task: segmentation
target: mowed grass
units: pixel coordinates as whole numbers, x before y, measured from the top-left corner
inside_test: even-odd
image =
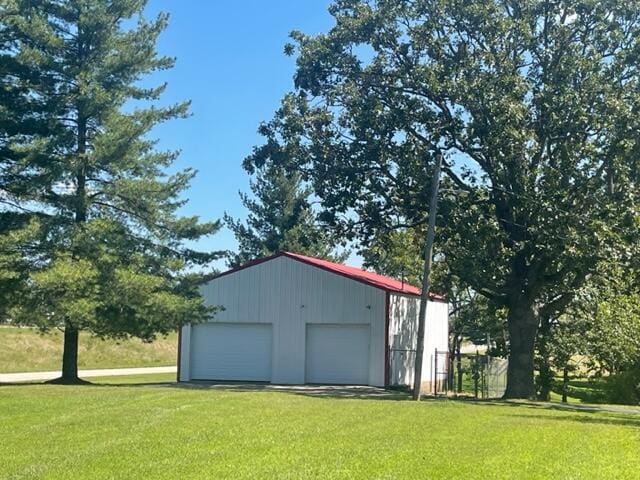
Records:
[[[104,368],[165,366],[176,365],[177,334],[173,333],[166,337],[161,337],[151,343],[145,343],[136,339],[120,341],[99,339],[81,331],[79,346],[79,368]],[[0,326],[0,373],[60,370],[61,366],[63,339],[62,333],[56,330],[43,334],[36,329],[26,327]]]
[[[640,415],[598,412],[564,411],[530,405],[434,400],[417,403],[405,400],[331,398],[267,391],[244,392],[218,389],[188,388],[150,383],[167,377],[129,377],[124,384],[115,378],[99,380],[110,384],[71,387],[48,385],[0,386],[0,478],[87,479],[145,478],[164,479],[239,478],[402,479],[637,479],[640,471]]]

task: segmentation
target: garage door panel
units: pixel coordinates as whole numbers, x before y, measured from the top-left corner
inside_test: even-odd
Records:
[[[305,377],[306,383],[353,384],[369,384],[369,354],[370,332],[368,325],[350,324],[331,325],[325,324],[308,324],[306,334],[306,356]]]
[[[191,378],[199,380],[271,381],[272,365],[272,324],[232,323],[208,323],[194,326],[191,338],[191,363],[192,367]]]

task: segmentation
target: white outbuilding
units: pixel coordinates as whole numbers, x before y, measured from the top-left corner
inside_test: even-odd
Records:
[[[203,285],[202,293],[207,304],[223,307],[210,322],[184,326],[180,331],[178,357],[178,380],[183,381],[201,380],[270,382],[276,384],[344,384],[381,386],[410,385],[413,381],[413,367],[416,345],[420,289],[400,281],[357,268],[287,252],[281,253],[254,261],[216,276]],[[436,365],[436,350],[443,352],[448,349],[448,304],[441,296],[432,295],[428,304],[422,381],[427,387],[440,372]]]

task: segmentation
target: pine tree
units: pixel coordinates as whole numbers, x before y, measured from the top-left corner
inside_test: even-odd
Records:
[[[185,203],[180,197],[195,173],[190,169],[169,175],[164,172],[176,158],[177,152],[158,151],[148,135],[156,124],[187,115],[188,102],[161,108],[154,105],[166,87],[144,88],[138,82],[148,73],[173,67],[174,60],[156,53],[156,40],[168,23],[165,13],[148,22],[143,16],[146,0],[6,0],[1,8],[3,31],[10,33],[12,47],[8,54],[24,74],[12,76],[12,88],[28,92],[27,99],[37,99],[43,128],[24,135],[13,135],[7,146],[11,160],[6,178],[15,203],[39,218],[41,264],[30,277],[30,297],[13,315],[44,328],[65,328],[61,382],[77,382],[78,331],[87,330],[98,336],[121,338],[134,335],[147,341],[178,328],[182,323],[204,320],[213,310],[205,306],[197,291],[196,275],[184,273],[188,266],[205,265],[218,254],[196,252],[183,246],[186,241],[216,232],[219,223],[201,223],[197,217],[180,217],[176,212]]]
[[[326,227],[320,224],[310,202],[311,190],[303,185],[300,175],[281,165],[276,165],[272,162],[258,166],[252,163],[250,156],[244,163],[245,170],[254,176],[250,184],[253,196],[240,192],[241,202],[249,212],[246,223],[225,214],[225,222],[233,232],[239,245],[238,252],[232,255],[229,262],[231,266],[237,266],[250,260],[270,255],[280,251],[289,251],[340,262],[344,260],[349,253],[335,253],[336,242]]]
[[[392,277],[414,286],[421,285],[423,269],[422,250],[422,234],[416,229],[400,229],[381,232],[371,238],[370,242],[362,249],[361,253],[365,266],[371,268],[378,273]]]
[[[3,211],[0,215],[0,323],[11,320],[10,313],[12,309],[28,293],[28,272],[38,257],[35,242],[38,232],[36,223],[25,223],[25,218],[22,214],[13,216]]]
[[[15,57],[17,42],[16,34],[8,26],[6,21],[14,12],[4,3],[0,8],[0,321],[7,320],[8,311],[24,293],[29,266],[39,258],[32,246],[37,234],[36,216],[28,210],[20,207],[17,203],[17,196],[27,188],[36,189],[39,184],[35,170],[24,170],[24,175],[16,175],[24,156],[23,152],[10,148],[17,138],[30,138],[37,134],[46,135],[47,123],[43,118],[42,104],[39,98],[29,95],[29,90],[17,78],[29,79],[33,83],[37,78],[37,73],[26,64],[21,64]]]

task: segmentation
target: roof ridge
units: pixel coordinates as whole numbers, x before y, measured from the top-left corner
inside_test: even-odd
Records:
[[[346,277],[358,282],[389,292],[415,296],[420,296],[421,292],[420,288],[399,280],[371,271],[365,270],[359,267],[338,263],[323,259],[289,251],[280,251],[271,255],[249,261],[239,266],[230,269],[224,272],[209,277],[204,281],[209,281],[218,278],[252,267],[279,257],[285,256],[292,259],[332,273]],[[429,296],[430,300],[445,301],[445,297],[437,293],[430,292]]]
[[[287,251],[280,252],[280,254],[303,262],[353,279],[387,291],[412,295],[419,296],[421,291],[420,288],[404,281],[400,280],[358,267],[334,262],[327,260]],[[433,300],[444,300],[444,296],[430,291],[429,297]]]

